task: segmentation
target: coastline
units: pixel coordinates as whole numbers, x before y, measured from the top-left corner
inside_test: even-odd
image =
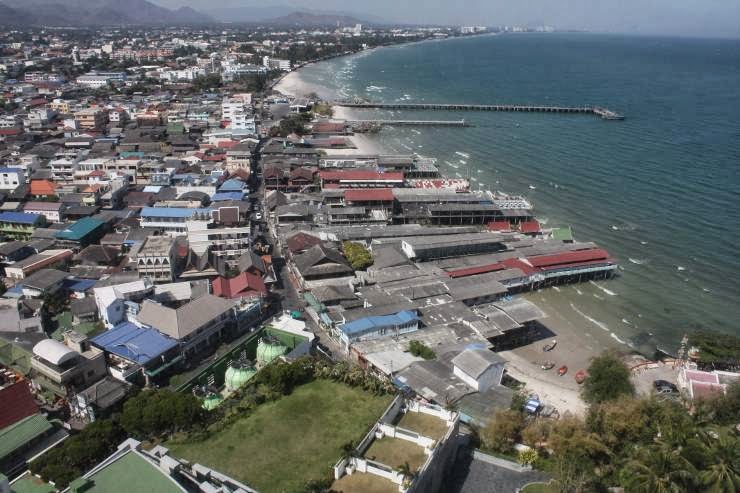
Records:
[[[539,306],[548,316],[541,321],[554,335],[546,339],[509,351],[502,351],[501,355],[508,360],[507,371],[512,377],[524,383],[528,393],[535,394],[545,402],[553,405],[562,413],[583,414],[587,407],[580,397],[580,387],[574,380],[575,372],[588,367],[591,359],[609,349],[625,355],[635,351],[596,320],[578,311],[573,305],[577,298],[572,290],[563,288],[556,291],[551,288],[546,291],[540,291],[521,295]],[[299,97],[315,91],[324,99],[333,99],[334,95],[329,93],[327,88],[323,88],[323,94],[302,77],[300,68],[283,77],[272,89],[289,96]],[[379,135],[358,134],[350,138],[357,148],[331,151],[336,154],[356,154],[393,153],[383,143]],[[333,106],[333,119],[343,120],[356,118],[351,108]],[[553,338],[559,340],[555,350],[547,353],[542,351],[542,346]],[[545,359],[555,363],[555,368],[544,372],[540,366]],[[563,376],[558,376],[557,369],[564,365],[568,367],[568,372]]]

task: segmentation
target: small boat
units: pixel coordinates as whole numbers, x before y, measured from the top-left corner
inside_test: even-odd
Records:
[[[574,377],[575,381],[579,384],[581,384],[584,382],[588,375],[587,371],[583,369],[581,369],[576,373]]]
[[[551,361],[546,361],[541,365],[541,369],[546,371],[552,369],[555,365],[555,363]]]
[[[556,346],[557,344],[557,340],[552,340],[551,342],[547,344],[542,348],[544,352],[548,352],[553,350]]]
[[[564,365],[558,369],[558,375],[561,376],[565,375],[567,373],[568,369],[568,367]]]

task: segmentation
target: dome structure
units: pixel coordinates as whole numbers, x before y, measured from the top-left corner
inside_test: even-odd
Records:
[[[288,347],[282,344],[278,338],[267,336],[260,339],[257,349],[257,362],[260,367],[268,364],[288,351]]]
[[[34,355],[54,365],[61,366],[70,361],[74,360],[79,354],[79,353],[60,342],[53,339],[44,339],[36,344],[32,350]]]
[[[248,362],[235,361],[231,364],[225,373],[224,381],[226,390],[230,392],[238,389],[245,385],[256,373],[255,368]]]
[[[209,393],[203,401],[202,406],[205,410],[210,411],[214,409],[220,405],[223,399],[219,394],[213,393]]]

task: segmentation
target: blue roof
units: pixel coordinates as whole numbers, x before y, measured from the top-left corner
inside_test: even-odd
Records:
[[[203,214],[207,214],[211,212],[211,209],[203,208],[180,208],[174,207],[170,208],[164,207],[143,207],[140,213],[141,217],[157,217],[180,218],[188,218],[197,213]]]
[[[346,334],[351,334],[365,331],[377,328],[401,325],[419,319],[418,314],[412,310],[405,310],[395,314],[380,316],[374,316],[362,318],[342,325],[341,330]]]
[[[97,280],[91,279],[67,279],[63,281],[63,287],[69,291],[82,292],[86,291],[90,289],[96,284]]]
[[[212,201],[241,200],[244,196],[244,192],[219,192],[212,195],[211,198]]]
[[[81,240],[86,236],[104,225],[105,223],[97,219],[90,217],[84,217],[60,231],[56,234],[56,238],[77,241]]]
[[[235,179],[229,179],[224,182],[219,188],[219,192],[236,191],[240,191],[244,189],[246,185],[241,180]]]
[[[19,168],[0,168],[0,173],[23,173],[23,170]]]
[[[33,225],[40,221],[44,221],[42,215],[36,214],[27,213],[19,212],[2,212],[0,215],[0,222]]]
[[[154,329],[139,327],[130,322],[123,322],[117,326],[93,338],[92,343],[108,352],[139,364],[144,365],[178,345],[177,341],[168,337]]]

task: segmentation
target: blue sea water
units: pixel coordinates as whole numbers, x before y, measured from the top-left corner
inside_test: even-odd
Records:
[[[387,149],[401,153],[414,152],[438,158],[438,164],[449,175],[471,176],[473,187],[526,194],[535,202],[537,215],[548,226],[571,225],[578,241],[595,241],[619,259],[623,268],[616,280],[565,288],[568,292],[556,294],[564,306],[637,348],[647,350],[658,345],[674,350],[684,332],[704,326],[740,335],[740,75],[740,41],[577,34],[526,34],[462,38],[383,48],[306,67],[300,77],[327,97],[359,96],[379,102],[521,103],[577,105],[602,105],[626,115],[623,122],[605,122],[593,116],[556,114],[412,112],[362,111],[362,116],[432,119],[466,119],[473,128],[384,129],[378,137]]]

